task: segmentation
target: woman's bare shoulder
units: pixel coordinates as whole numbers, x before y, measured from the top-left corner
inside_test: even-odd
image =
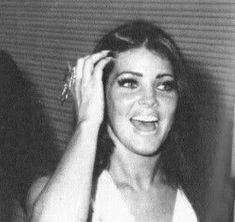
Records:
[[[34,204],[36,201],[38,197],[50,178],[49,176],[43,176],[45,177],[41,177],[34,181],[34,182],[31,186],[27,195],[26,204],[27,213],[28,212],[32,212]]]

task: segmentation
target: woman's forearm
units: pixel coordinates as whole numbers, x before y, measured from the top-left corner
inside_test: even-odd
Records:
[[[82,221],[86,221],[89,209],[92,179],[93,170],[95,158],[99,125],[88,121],[84,121],[78,125],[73,137],[58,166],[55,172],[49,180],[39,195],[34,205],[32,217],[32,221],[38,221],[42,222],[47,221],[57,221],[55,222],[66,221],[75,222]]]
[[[113,59],[107,56],[109,51],[106,50],[78,59],[76,65],[72,70],[70,82],[72,85],[70,89],[74,99],[77,112],[77,117],[80,121],[68,147],[65,152],[55,172],[50,179],[42,184],[33,185],[28,199],[29,216],[33,222],[76,222],[81,221],[85,222],[87,218],[89,209],[94,164],[96,152],[98,132],[100,125],[103,120],[104,108],[104,93],[102,78],[104,67]]]

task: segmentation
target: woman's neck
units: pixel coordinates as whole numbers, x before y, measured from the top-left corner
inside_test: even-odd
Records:
[[[160,183],[160,174],[158,170],[157,164],[158,162],[159,156],[143,156],[134,153],[125,148],[121,147],[115,147],[112,155],[110,161],[110,166],[109,171],[113,178],[116,183],[122,185],[129,186],[136,190],[142,189],[140,190],[145,190],[149,189],[152,185],[156,186],[156,184]]]

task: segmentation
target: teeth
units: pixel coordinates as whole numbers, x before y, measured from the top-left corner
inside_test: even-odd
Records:
[[[146,122],[156,122],[159,120],[154,116],[136,116],[132,118],[134,120]]]

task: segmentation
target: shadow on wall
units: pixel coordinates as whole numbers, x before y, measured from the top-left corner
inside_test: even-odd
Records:
[[[188,61],[189,70],[191,71],[191,79],[198,104],[197,103],[198,124],[199,126],[197,138],[197,145],[195,155],[197,155],[198,165],[195,169],[195,181],[193,181],[195,188],[199,190],[199,195],[193,198],[196,202],[195,206],[199,209],[199,214],[202,215],[202,221],[211,222],[232,222],[233,202],[233,195],[231,182],[229,178],[230,170],[230,164],[232,141],[232,127],[225,113],[225,110],[219,98],[218,93],[218,86],[212,85],[212,81],[206,70],[203,70],[201,65],[192,61]]]
[[[53,133],[50,128],[47,117],[43,110],[43,106],[39,101],[40,95],[36,92],[33,84],[26,79],[8,53],[4,51],[0,51],[0,139],[0,220],[5,222],[10,221],[20,221],[24,215],[25,206],[24,205],[27,192],[33,180],[39,176],[47,174],[53,170],[56,165],[58,158],[56,148],[53,138]]]

